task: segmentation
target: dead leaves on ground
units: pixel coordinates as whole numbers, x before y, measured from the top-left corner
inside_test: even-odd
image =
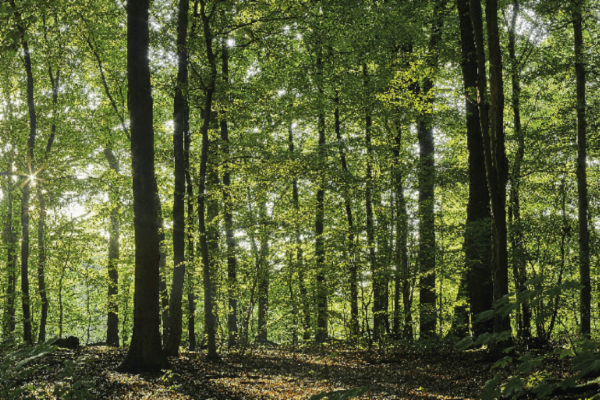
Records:
[[[50,398],[55,385],[73,384],[73,380],[83,380],[90,393],[98,399],[261,399],[306,399],[315,394],[366,386],[371,390],[360,398],[367,399],[464,399],[477,398],[481,387],[493,374],[490,370],[490,363],[482,360],[482,355],[475,352],[443,351],[418,352],[406,349],[398,349],[382,353],[352,350],[324,348],[293,351],[289,349],[254,349],[245,353],[224,353],[222,361],[211,363],[205,361],[202,352],[183,352],[179,358],[170,360],[172,369],[160,373],[132,375],[118,373],[114,370],[125,355],[125,350],[106,347],[87,347],[76,351],[58,350],[41,358],[39,371],[21,385],[35,388],[35,394],[41,398]],[[66,379],[60,375],[66,360],[74,360],[74,376]]]

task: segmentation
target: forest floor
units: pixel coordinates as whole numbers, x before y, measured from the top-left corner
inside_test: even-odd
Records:
[[[240,399],[307,399],[314,394],[367,386],[369,390],[361,399],[479,399],[482,386],[498,372],[483,351],[461,351],[442,346],[412,346],[390,347],[385,349],[359,350],[340,347],[293,349],[276,347],[248,349],[244,352],[223,352],[221,362],[206,362],[204,352],[184,352],[177,358],[171,359],[171,369],[158,373],[133,375],[119,373],[114,370],[125,355],[126,350],[107,347],[82,347],[77,350],[59,349],[38,359],[35,373],[20,380],[19,385],[36,398],[55,398],[52,394],[56,386],[73,390],[75,399],[86,398],[76,387],[80,383],[95,399]],[[554,359],[545,366],[545,370],[558,378],[569,376],[570,366],[566,360]],[[586,393],[552,398],[588,398],[596,394],[596,389]],[[510,367],[500,372],[507,377],[512,373]],[[73,370],[65,372],[65,367],[70,365]]]

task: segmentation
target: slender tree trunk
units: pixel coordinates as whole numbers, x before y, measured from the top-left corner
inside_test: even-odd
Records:
[[[302,310],[303,320],[302,324],[303,334],[303,340],[308,341],[310,338],[310,302],[308,297],[308,293],[305,282],[304,272],[304,261],[300,228],[300,224],[296,221],[295,228],[295,238],[296,260],[295,267],[298,274],[300,300],[302,304]],[[292,184],[292,200],[297,220],[300,215],[300,208],[298,188],[298,181],[295,175]],[[291,122],[288,128],[289,151],[292,157],[294,157],[294,153],[293,128]]]
[[[118,264],[120,253],[120,220],[119,216],[120,204],[120,198],[117,187],[111,187],[110,191],[111,205],[109,235],[108,262],[108,285],[107,302],[108,306],[107,325],[107,345],[119,347],[119,336],[118,295],[119,275]],[[104,152],[105,157],[112,171],[118,175],[120,170],[120,165],[111,147],[105,147]]]
[[[486,169],[486,173],[492,208],[493,224],[493,256],[492,271],[494,286],[494,301],[498,301],[508,293],[508,266],[506,216],[506,186],[508,171],[508,163],[505,153],[505,144],[503,126],[503,114],[504,104],[501,51],[499,40],[497,5],[496,0],[486,0],[486,15],[490,72],[490,94],[488,99],[487,90],[486,64],[481,3],[476,0],[470,0],[470,11],[474,32],[478,69],[477,83],[478,87],[478,102],[483,139]],[[509,318],[497,312],[494,319],[494,333],[507,332],[510,328]],[[500,356],[504,343],[495,343],[491,349],[494,356]]]
[[[182,332],[182,301],[185,272],[185,175],[184,148],[184,139],[185,131],[188,126],[187,118],[187,100],[186,102],[188,75],[187,35],[189,4],[189,0],[179,0],[179,7],[177,37],[177,50],[178,64],[177,83],[174,101],[174,130],[173,139],[175,164],[174,169],[175,182],[174,187],[173,214],[173,252],[174,268],[169,307],[169,328],[164,350],[168,356],[178,356]]]
[[[315,340],[319,343],[326,341],[328,334],[328,322],[327,291],[324,266],[325,260],[325,248],[323,235],[324,229],[324,203],[325,189],[324,191],[325,180],[323,176],[318,177],[318,186],[316,196],[315,223],[315,256],[317,304],[317,330]],[[325,117],[324,112],[321,107],[318,114],[318,151],[321,163],[325,155]],[[318,90],[322,98],[324,92],[323,85],[323,64],[321,47],[319,47],[319,52],[316,63],[318,79]],[[322,175],[325,171],[320,171]]]
[[[512,221],[513,228],[511,234],[513,266],[513,273],[515,280],[516,293],[521,293],[527,289],[525,284],[527,280],[525,264],[525,255],[523,231],[520,209],[520,183],[521,167],[524,156],[525,147],[520,114],[520,82],[519,67],[515,49],[515,34],[517,17],[519,13],[519,0],[513,0],[513,14],[510,28],[508,32],[509,41],[508,46],[511,69],[512,99],[512,105],[514,116],[514,129],[518,145],[511,176],[510,205],[509,217]],[[521,304],[520,311],[521,318],[517,325],[518,335],[523,338],[528,338],[531,334],[531,312],[529,304],[526,302]]]
[[[433,134],[433,121],[430,113],[423,114],[418,122],[419,160],[419,174],[418,178],[419,194],[418,208],[419,222],[419,238],[420,286],[420,335],[423,337],[435,335],[436,329],[436,295],[435,291],[436,275],[435,216],[434,212],[435,196],[435,152]],[[434,14],[435,20],[432,26],[432,32],[429,43],[430,65],[433,69],[437,69],[438,60],[437,47],[440,40],[443,26],[443,17],[442,13],[446,4],[446,0],[441,0],[436,3]],[[430,93],[434,83],[432,77],[426,77],[421,85],[420,93],[426,99],[428,111],[432,109],[434,100]]]
[[[394,178],[397,208],[396,231],[396,273],[395,282],[396,296],[399,297],[400,290],[402,294],[403,310],[403,335],[405,339],[410,340],[413,338],[413,329],[411,308],[412,306],[412,301],[410,293],[411,289],[411,273],[408,260],[408,244],[409,222],[404,192],[400,153],[402,144],[402,131],[399,122],[396,128],[395,142],[392,148],[394,156]],[[399,316],[395,316],[394,329],[396,333],[400,333],[400,325]],[[395,299],[395,312],[398,313],[399,307],[399,299]]]
[[[349,191],[346,186],[344,196],[344,203],[348,226],[348,232],[347,236],[349,260],[349,269],[350,303],[351,307],[350,324],[350,329],[352,340],[356,340],[359,334],[358,313],[358,268],[356,260],[356,245],[354,235],[354,222]],[[339,101],[339,96],[337,92],[334,101],[336,106],[335,108],[334,119],[336,138],[338,142],[340,158],[346,180],[351,180],[351,175],[348,168],[344,147],[342,143],[340,118]]]
[[[224,189],[223,193],[224,217],[226,235],[227,255],[228,305],[228,345],[231,347],[237,344],[238,331],[237,324],[237,270],[235,250],[236,244],[234,233],[232,209],[233,203],[231,192],[231,183],[229,158],[230,156],[228,123],[226,118],[222,118],[220,122],[220,126],[223,154],[225,161],[225,171],[223,175],[223,181]],[[222,51],[222,70],[223,78],[227,87],[229,84],[229,56],[227,44],[223,42]]]
[[[6,187],[6,195],[7,209],[6,222],[4,226],[3,238],[7,248],[7,262],[6,266],[7,272],[7,280],[5,316],[3,335],[6,338],[13,339],[13,335],[16,327],[15,320],[16,275],[17,265],[17,237],[13,223],[13,186],[12,182],[13,164],[13,153],[9,153],[9,159],[7,171],[8,173]]]
[[[193,352],[196,348],[195,317],[196,306],[195,291],[194,267],[195,263],[194,248],[195,248],[194,237],[192,230],[194,218],[194,203],[193,184],[191,175],[189,155],[190,151],[190,143],[191,139],[189,129],[186,128],[184,138],[184,161],[185,167],[186,189],[187,211],[187,227],[186,231],[187,239],[187,265],[186,269],[188,285],[188,332],[189,350]],[[188,114],[186,121],[189,121],[189,109],[185,110]]]
[[[492,259],[492,235],[490,199],[486,178],[484,148],[476,96],[477,86],[477,70],[476,49],[473,37],[473,28],[469,13],[469,5],[468,0],[458,0],[458,10],[460,19],[462,60],[461,64],[466,98],[465,99],[469,174],[469,198],[467,206],[467,218],[463,248],[465,253],[466,273],[465,285],[460,287],[466,289],[471,316],[473,334],[477,336],[493,330],[493,326],[487,321],[474,323],[476,315],[488,310],[492,309],[493,297],[493,284],[490,266]],[[468,333],[468,325],[463,328],[457,327],[457,332]],[[463,322],[468,323],[468,319]]]
[[[589,337],[591,332],[591,293],[589,249],[588,206],[587,173],[586,169],[587,157],[586,132],[586,75],[585,70],[582,26],[583,22],[582,12],[583,0],[572,0],[575,58],[575,63],[577,94],[577,148],[578,152],[577,163],[577,170],[579,237],[579,268],[581,288],[580,293],[580,310],[581,326],[580,331],[583,336]]]
[[[260,203],[259,216],[259,227],[260,247],[258,257],[258,292],[258,330],[257,341],[264,343],[268,341],[268,332],[267,328],[268,322],[269,292],[270,281],[269,260],[269,245],[268,241],[269,237],[267,222],[268,217],[266,207],[266,201],[264,200]]]
[[[126,357],[117,369],[122,372],[156,371],[165,368],[168,364],[161,347],[159,292],[159,264],[160,260],[157,193],[157,187],[154,172],[154,146],[153,111],[148,54],[149,44],[149,0],[129,0],[127,7],[127,69],[131,138],[135,248],[135,282],[133,330],[131,343]]]
[[[48,311],[48,301],[46,292],[45,275],[46,252],[45,247],[45,228],[46,206],[42,188],[42,180],[41,182],[42,170],[38,174],[39,181],[36,186],[37,195],[39,206],[38,233],[38,286],[41,302],[41,307],[40,326],[38,340],[42,344],[46,339],[46,327]],[[51,67],[49,69],[49,75],[52,83],[53,95],[52,101],[53,105],[53,122],[51,128],[51,133],[48,139],[44,159],[46,163],[55,139],[56,129],[55,117],[56,113],[56,107],[58,99],[58,94],[60,73],[60,69],[58,69],[54,78]]]
[[[378,266],[375,245],[375,234],[372,199],[373,191],[373,178],[372,169],[373,155],[371,139],[372,118],[369,109],[365,117],[365,141],[367,150],[365,202],[366,210],[366,225],[367,241],[369,260],[373,282],[373,311],[374,321],[373,325],[375,341],[379,340],[383,332],[382,305],[381,306],[382,289],[382,281],[381,272]],[[365,78],[365,87],[367,74],[366,65],[363,65],[363,75]]]
[[[21,284],[22,298],[23,320],[23,329],[24,341],[28,343],[32,343],[32,336],[30,303],[28,274],[29,246],[29,209],[30,183],[31,179],[27,177],[23,185],[21,204],[21,227],[22,231],[21,250]],[[25,40],[26,32],[21,15],[13,0],[10,3],[13,8],[18,30],[21,37],[21,43],[24,54],[24,63],[26,74],[27,101],[30,123],[30,130],[27,143],[26,162],[29,169],[26,175],[33,175],[34,168],[33,164],[34,160],[33,153],[37,128],[37,123],[34,99],[34,84],[32,72],[31,56],[29,50],[28,42]]]
[[[218,158],[219,148],[219,144],[215,139],[209,143],[209,161],[207,179],[209,183],[207,200],[206,201],[207,223],[207,240],[210,256],[211,290],[214,297],[217,292],[218,262],[221,258],[219,245],[220,237],[218,195],[222,194],[219,188],[220,183],[218,173],[218,167],[219,163]],[[213,312],[215,324],[217,326],[218,318],[218,303],[215,299],[213,302]],[[211,124],[215,130],[216,118],[216,112],[211,113]]]
[[[31,180],[35,178],[34,173],[35,169],[34,164],[34,149],[37,130],[37,121],[34,98],[34,85],[31,56],[28,43],[26,39],[26,29],[14,0],[10,0],[10,4],[14,11],[17,26],[21,39],[21,43],[24,55],[24,64],[26,72],[27,103],[28,107],[30,127],[26,153],[28,170],[27,173],[28,176],[23,184],[21,207],[21,226],[22,230],[21,249],[21,278],[23,325],[23,331],[24,341],[31,344],[33,341],[32,334],[29,287],[29,250],[30,245],[29,238],[29,204]]]
[[[213,305],[213,292],[211,268],[212,264],[210,257],[207,235],[205,216],[206,210],[205,211],[206,196],[205,192],[207,175],[207,165],[209,146],[209,140],[208,133],[210,122],[212,104],[217,74],[216,61],[212,46],[213,42],[213,36],[210,27],[210,21],[205,9],[206,0],[199,0],[200,4],[200,15],[203,25],[207,59],[210,67],[210,77],[205,90],[205,102],[203,112],[203,123],[201,128],[202,144],[199,177],[198,212],[200,243],[203,271],[204,301],[204,306],[205,322],[208,346],[208,352],[207,357],[210,359],[219,359],[216,346],[216,326]]]

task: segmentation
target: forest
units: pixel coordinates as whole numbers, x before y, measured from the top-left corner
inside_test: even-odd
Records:
[[[1,289],[0,398],[330,399],[479,398],[591,398],[600,392],[600,206],[600,1],[589,0],[0,0],[0,285]]]

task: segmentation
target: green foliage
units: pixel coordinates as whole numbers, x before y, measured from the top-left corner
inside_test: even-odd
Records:
[[[64,368],[59,377],[67,381],[67,383],[57,384],[54,390],[53,394],[60,399],[77,400],[81,399],[86,400],[96,398],[89,391],[85,382],[80,374],[78,374],[78,366],[71,359],[64,362]]]
[[[17,398],[32,388],[26,387],[15,387],[15,385],[23,379],[35,373],[38,368],[34,364],[35,360],[54,351],[58,348],[52,345],[50,340],[47,342],[33,346],[25,346],[17,350],[11,351],[3,355],[0,364],[0,397],[7,399],[12,399]]]

